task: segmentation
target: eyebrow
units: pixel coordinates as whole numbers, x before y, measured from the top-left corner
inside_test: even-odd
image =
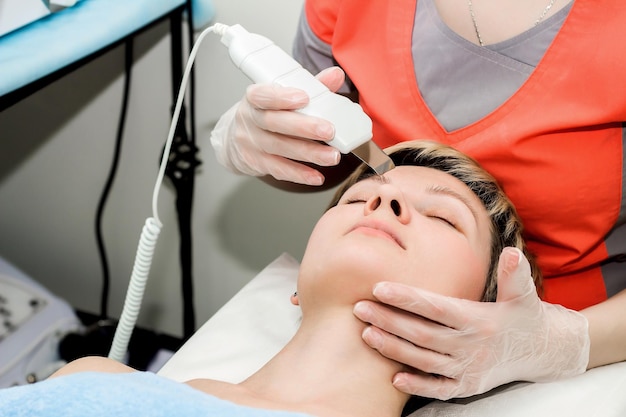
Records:
[[[470,211],[474,217],[477,222],[478,220],[478,214],[473,205],[471,201],[466,197],[454,190],[448,187],[439,185],[435,185],[428,187],[427,192],[432,194],[436,194],[445,195],[456,199],[462,202]]]
[[[389,184],[390,182],[390,180],[382,174],[378,175],[379,174],[375,174],[365,179],[371,179],[379,183],[384,184]]]

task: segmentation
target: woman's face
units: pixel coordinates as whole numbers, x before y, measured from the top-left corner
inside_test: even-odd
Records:
[[[298,287],[300,304],[304,309],[307,303],[331,300],[337,297],[350,303],[363,299],[371,299],[373,284],[382,281],[396,281],[450,296],[476,300],[481,298],[489,266],[491,237],[489,217],[482,203],[466,185],[452,176],[436,169],[413,166],[399,166],[381,177],[375,176],[355,184],[344,194],[338,204],[323,215],[312,232],[301,266]]]

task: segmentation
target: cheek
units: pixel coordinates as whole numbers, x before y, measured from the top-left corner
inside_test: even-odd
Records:
[[[307,277],[320,277],[328,274],[330,266],[334,264],[337,251],[335,242],[339,237],[341,233],[340,225],[335,221],[333,217],[322,216],[322,217],[315,226],[309,238],[301,263],[300,269],[301,275],[305,273]]]
[[[486,280],[488,264],[481,252],[472,247],[465,239],[446,239],[442,233],[433,232],[430,239],[423,241],[411,256],[411,268],[414,272],[408,274],[409,278],[408,284],[448,296],[473,300],[480,300]]]
[[[460,256],[455,258],[455,262],[450,262],[450,256],[447,261],[448,269],[445,270],[447,276],[441,276],[441,279],[445,280],[444,285],[449,295],[457,298],[461,298],[478,301],[481,299],[483,293],[486,280],[487,269],[485,265],[481,260],[474,256]]]
[[[333,239],[335,239],[339,232],[339,225],[332,221],[333,219],[324,215],[319,219],[309,237],[302,262],[304,264],[310,260],[322,258],[326,256],[326,251]],[[314,265],[316,261],[312,261]]]

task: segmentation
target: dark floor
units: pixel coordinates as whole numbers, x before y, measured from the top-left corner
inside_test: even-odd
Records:
[[[71,334],[65,337],[60,344],[59,349],[60,355],[64,360],[69,361],[86,356],[107,356],[114,336],[116,322],[108,320],[100,320],[98,316],[90,313],[76,311],[77,315],[86,328],[82,334]],[[136,369],[146,371],[160,349],[174,352],[182,346],[183,340],[169,335],[157,333],[148,329],[135,328],[129,343],[127,364]]]

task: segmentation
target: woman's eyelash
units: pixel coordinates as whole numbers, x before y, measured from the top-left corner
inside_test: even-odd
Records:
[[[433,215],[429,216],[431,217],[440,220],[446,223],[450,226],[456,229],[458,229],[457,225],[452,221],[449,219],[445,217]]]
[[[363,203],[366,201],[364,199],[356,198],[350,198],[345,201],[345,204]]]

